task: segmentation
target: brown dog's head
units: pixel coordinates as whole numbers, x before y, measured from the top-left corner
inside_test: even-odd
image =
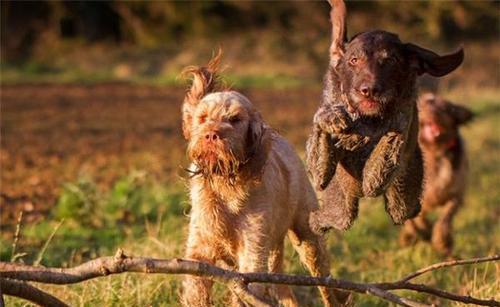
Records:
[[[473,117],[473,113],[468,109],[445,100],[440,97],[430,93],[419,96],[418,104],[420,129],[419,130],[419,141],[422,146],[427,147],[437,147],[446,149],[455,145],[458,139],[458,127],[470,121]]]
[[[217,79],[216,70],[217,58],[206,67],[196,67],[188,68],[187,72],[193,75],[192,85],[186,95],[183,106],[183,132],[185,137],[189,142],[187,151],[189,157],[197,167],[196,172],[208,177],[216,175],[231,178],[237,176],[242,167],[248,164],[260,149],[265,126],[260,115],[255,109],[250,101],[240,93],[233,91],[222,91]]]
[[[463,62],[463,50],[444,56],[440,56],[433,52],[409,43],[402,43],[396,34],[378,30],[368,32],[364,32],[354,36],[349,42],[344,42],[345,36],[345,6],[341,0],[331,0],[332,8],[331,15],[333,31],[332,44],[330,48],[330,73],[335,74],[341,91],[351,113],[356,113],[363,116],[382,116],[387,109],[392,109],[391,105],[397,107],[396,103],[406,101],[413,95],[417,76],[426,73],[438,77],[446,75],[458,67]]]

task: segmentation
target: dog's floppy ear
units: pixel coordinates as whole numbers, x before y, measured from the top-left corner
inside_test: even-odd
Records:
[[[415,59],[416,69],[418,74],[428,73],[435,77],[440,77],[445,75],[451,72],[457,68],[463,61],[464,57],[464,52],[462,48],[453,53],[442,56],[440,56],[432,51],[418,46],[410,43],[405,44],[405,48],[411,58]]]
[[[213,57],[207,65],[202,67],[193,66],[187,67],[182,72],[181,76],[191,76],[192,78],[191,85],[185,95],[182,108],[182,126],[183,134],[186,139],[190,139],[190,133],[192,125],[192,118],[194,110],[203,97],[212,92],[220,90],[221,84],[217,72],[222,52],[219,48],[217,55]]]
[[[247,137],[246,156],[249,173],[253,178],[260,178],[268,157],[268,155],[271,149],[272,145],[271,129],[265,124],[258,112],[254,110],[250,115],[250,119],[249,124]]]
[[[459,105],[446,101],[445,111],[453,118],[457,126],[465,124],[474,118],[474,113],[466,107]]]
[[[346,34],[346,23],[345,25],[346,9],[345,4],[343,0],[327,0],[331,6],[330,15],[330,19],[332,27],[332,40],[330,48],[330,64],[335,68],[344,54],[344,45],[347,39]]]
[[[247,155],[251,156],[258,152],[261,145],[264,131],[264,123],[261,116],[258,112],[254,110],[250,115],[250,117],[247,138]]]

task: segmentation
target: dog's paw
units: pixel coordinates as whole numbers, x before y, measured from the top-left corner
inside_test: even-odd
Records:
[[[320,107],[314,116],[313,122],[321,127],[321,129],[329,133],[334,134],[345,132],[352,124],[349,116],[342,106],[324,106]]]
[[[386,187],[387,186],[381,186],[376,184],[372,184],[373,181],[369,180],[364,180],[362,186],[362,191],[364,196],[367,197],[376,197],[380,195],[385,191]]]
[[[348,229],[352,226],[353,219],[335,215],[333,216],[326,214],[322,210],[318,210],[311,213],[309,220],[310,228],[311,226],[312,231],[318,235],[323,235],[330,231],[330,230],[334,228],[338,230],[344,231]]]
[[[337,295],[339,298],[340,303],[342,307],[351,307],[355,306],[354,303],[354,297],[352,293],[351,292],[343,291],[338,291],[339,294]]]
[[[419,213],[421,209],[420,201],[418,201],[414,204],[408,204],[400,201],[390,200],[386,202],[386,210],[390,216],[392,220],[395,225],[399,225],[403,224],[407,220],[415,218]]]
[[[355,151],[369,143],[370,139],[368,136],[364,136],[357,134],[348,134],[340,133],[335,135],[337,142],[336,140],[335,147],[337,148],[341,148],[348,151]]]
[[[411,246],[417,242],[419,238],[417,233],[415,231],[411,231],[403,229],[400,234],[399,237],[399,242],[400,246],[405,247]]]

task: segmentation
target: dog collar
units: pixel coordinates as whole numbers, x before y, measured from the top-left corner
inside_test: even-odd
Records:
[[[457,146],[458,145],[458,141],[456,137],[453,138],[449,141],[446,143],[445,147],[447,150],[451,150]]]

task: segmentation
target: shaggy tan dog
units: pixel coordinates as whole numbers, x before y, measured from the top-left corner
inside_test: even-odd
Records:
[[[323,238],[314,234],[308,224],[309,213],[318,207],[316,197],[300,159],[288,143],[265,123],[250,101],[242,95],[233,91],[221,91],[215,75],[219,55],[205,67],[192,67],[187,70],[193,77],[193,83],[186,95],[183,106],[183,133],[188,142],[188,156],[192,160],[190,186],[191,208],[189,231],[186,254],[187,258],[214,264],[220,262],[242,272],[282,272],[284,239],[287,234],[303,262],[314,276],[329,275],[329,261]],[[211,280],[187,275],[183,281],[182,302],[184,306],[206,306],[211,304],[210,294]],[[267,286],[252,283],[249,287],[253,294],[265,299],[276,298],[284,306],[298,306],[294,294],[288,286]],[[332,289],[320,288],[321,295],[326,306],[339,305]],[[233,297],[233,304],[242,305],[237,297]]]

